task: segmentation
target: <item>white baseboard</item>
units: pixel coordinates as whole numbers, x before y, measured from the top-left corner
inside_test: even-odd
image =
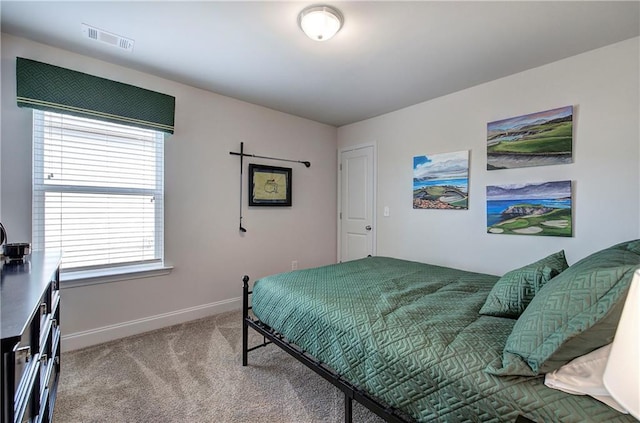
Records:
[[[64,352],[78,349],[137,334],[194,320],[229,311],[236,310],[241,308],[241,297],[202,305],[134,320],[69,334],[62,336],[61,343],[61,350]]]

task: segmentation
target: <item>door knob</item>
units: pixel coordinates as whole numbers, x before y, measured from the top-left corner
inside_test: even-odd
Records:
[[[368,231],[370,231],[372,229],[371,225],[368,225],[364,228]]]

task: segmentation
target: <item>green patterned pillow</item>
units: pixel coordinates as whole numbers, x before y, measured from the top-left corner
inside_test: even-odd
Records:
[[[489,294],[485,303],[481,309],[480,314],[493,316],[517,318],[522,313],[538,291],[551,279],[569,267],[563,250],[521,268],[510,271],[498,280]]]
[[[516,375],[533,376],[555,370],[571,360],[612,342],[634,270],[640,267],[640,239],[616,245],[595,253],[581,260],[567,269],[542,288],[516,322],[504,348],[502,359],[498,359],[487,367],[486,372],[497,375]]]

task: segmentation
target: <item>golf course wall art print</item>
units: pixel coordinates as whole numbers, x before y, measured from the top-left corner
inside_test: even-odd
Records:
[[[550,182],[523,184],[499,185],[486,187],[487,208],[487,232],[493,234],[507,234],[572,237],[572,181],[555,181]]]
[[[573,125],[573,105],[550,110],[487,123],[487,170],[494,170],[536,166],[542,166],[572,163]]]
[[[420,156],[415,156],[413,160],[413,209],[468,209],[469,150],[464,151]]]

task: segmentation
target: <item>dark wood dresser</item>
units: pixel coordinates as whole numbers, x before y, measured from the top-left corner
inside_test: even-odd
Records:
[[[60,315],[59,270],[61,255],[57,252],[34,252],[21,263],[6,263],[2,266],[0,287],[1,343],[1,389],[1,421],[6,423],[25,422],[51,422],[52,420],[60,368]]]

